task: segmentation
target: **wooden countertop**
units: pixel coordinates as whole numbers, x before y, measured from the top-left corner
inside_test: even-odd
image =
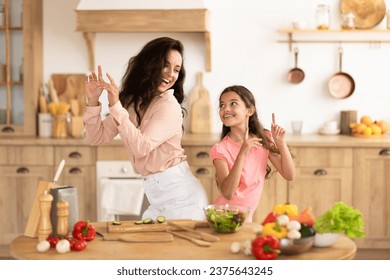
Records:
[[[390,148],[390,136],[389,134],[381,136],[366,138],[343,135],[330,135],[308,134],[296,135],[288,134],[287,139],[288,145],[296,147],[362,147],[366,148],[369,147]],[[68,145],[73,146],[89,146],[85,139],[67,138],[63,139],[43,138],[35,137],[2,137],[0,140],[0,145],[53,145],[64,146]],[[186,133],[183,135],[182,144],[185,146],[210,146],[218,142],[220,138],[220,133],[206,134],[192,134]],[[112,142],[105,145],[110,146],[122,146],[122,140],[113,140]]]
[[[230,246],[233,241],[243,242],[247,240],[252,240],[255,236],[253,232],[254,223],[247,223],[241,228],[239,232],[232,234],[217,234],[221,240],[212,244],[210,247],[199,247],[189,241],[176,237],[172,242],[150,243],[133,243],[117,241],[103,241],[101,237],[97,236],[93,241],[89,242],[86,249],[80,252],[72,251],[65,254],[59,254],[52,247],[47,253],[38,253],[36,249],[38,239],[20,236],[13,240],[10,246],[10,252],[13,257],[17,259],[32,260],[74,260],[78,259],[97,260],[109,259],[114,260],[172,260],[181,259],[188,260],[197,259],[220,260],[224,259],[239,260],[254,260],[254,256],[246,256],[244,253],[234,254],[230,252]],[[342,236],[332,247],[320,248],[313,247],[308,252],[297,255],[280,255],[277,259],[284,260],[330,260],[353,259],[356,253],[356,244],[349,238]],[[106,233],[106,223],[93,223],[98,231],[104,234]],[[202,228],[197,230],[213,233],[210,228]]]

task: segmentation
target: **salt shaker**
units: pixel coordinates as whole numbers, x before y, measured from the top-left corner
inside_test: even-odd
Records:
[[[51,205],[51,204],[53,200],[53,196],[46,191],[40,197],[39,202],[40,200],[40,219],[38,231],[38,240],[41,241],[46,240],[48,236],[52,233],[52,226],[50,217]]]

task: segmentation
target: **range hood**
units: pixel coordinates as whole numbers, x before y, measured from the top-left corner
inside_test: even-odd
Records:
[[[211,71],[211,54],[209,24],[209,13],[202,0],[141,0],[81,0],[76,9],[76,30],[83,33],[87,45],[89,56],[89,67],[91,71],[95,69],[94,49],[95,35],[100,32],[108,33],[113,32],[159,32],[163,33],[168,32],[178,32],[199,33],[203,34],[205,46],[205,59],[206,71]]]

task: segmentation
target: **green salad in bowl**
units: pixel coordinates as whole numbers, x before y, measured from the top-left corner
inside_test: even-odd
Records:
[[[243,224],[245,220],[249,213],[250,208],[246,206],[241,205],[227,204],[212,204],[205,207],[204,209],[207,220],[210,226],[214,231],[222,233],[232,233],[238,231]]]

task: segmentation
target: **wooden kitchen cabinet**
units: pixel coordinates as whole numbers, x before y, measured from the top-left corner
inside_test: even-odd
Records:
[[[352,148],[338,148],[316,147],[302,147],[296,148],[292,147],[291,151],[293,155],[296,166],[296,178],[292,181],[288,182],[288,198],[289,202],[297,205],[300,211],[307,207],[311,207],[315,216],[321,215],[334,205],[335,202],[342,201],[349,205],[352,205],[352,172],[353,152]]]
[[[42,82],[43,76],[42,25],[42,0],[5,0],[5,22],[4,26],[0,26],[0,64],[4,65],[0,72],[5,72],[0,79],[0,108],[1,112],[0,125],[0,135],[15,136],[36,136],[36,119],[38,90]]]
[[[53,148],[44,146],[0,146],[0,205],[0,244],[8,244],[16,237],[24,232],[30,213],[35,193],[40,181],[44,181],[51,180],[53,176]]]
[[[389,208],[390,196],[390,145],[386,148],[358,148],[354,149],[354,174],[353,179],[354,185],[353,204],[354,208],[358,209],[362,212],[365,225],[365,232],[366,236],[355,240],[359,248],[376,248],[381,249],[386,248],[390,248],[390,212]]]
[[[66,184],[77,188],[78,197],[79,219],[94,221],[97,219],[96,213],[96,149],[86,146],[82,147],[74,146],[61,146],[54,148],[54,162],[58,165],[62,159],[65,159],[65,167],[62,174],[59,179],[58,184],[62,185]]]
[[[208,197],[209,203],[212,203],[213,201],[219,193],[215,179],[215,170],[210,158],[210,152],[211,146],[184,146],[185,152],[187,156],[187,160],[193,173],[201,182],[205,190]]]

